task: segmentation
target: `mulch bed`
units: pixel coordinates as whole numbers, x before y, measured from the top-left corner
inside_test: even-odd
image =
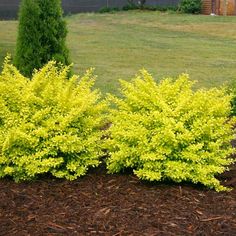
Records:
[[[10,180],[5,179],[0,181],[0,235],[44,235],[132,235],[136,236],[173,235],[207,235],[227,235],[231,236],[236,235],[236,166],[233,166],[231,171],[224,174],[220,178],[224,184],[235,188],[229,193],[218,193],[200,186],[188,184],[160,183],[152,184],[141,181],[131,174],[107,175],[104,167],[92,170],[84,177],[72,182],[45,177],[37,181],[17,184]]]

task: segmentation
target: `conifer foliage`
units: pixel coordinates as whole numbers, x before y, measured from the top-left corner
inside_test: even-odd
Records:
[[[69,63],[69,53],[65,43],[67,33],[66,24],[62,17],[61,0],[23,0],[21,4],[19,16],[18,38],[17,39],[16,56],[15,54],[14,62],[16,66],[25,76],[30,77],[34,69],[39,69],[44,65],[50,60],[54,60],[61,63],[68,65]]]

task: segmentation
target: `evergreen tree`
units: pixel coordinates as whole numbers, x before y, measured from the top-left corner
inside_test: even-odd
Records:
[[[49,61],[53,59],[66,65],[70,64],[69,63],[69,53],[65,43],[67,33],[66,24],[62,17],[61,0],[23,0],[21,4],[19,16],[18,38],[17,39],[16,54],[14,60],[14,62],[18,69],[26,76],[30,77],[34,69],[39,69],[40,68]]]

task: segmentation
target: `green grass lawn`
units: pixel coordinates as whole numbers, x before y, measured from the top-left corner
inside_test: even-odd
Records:
[[[189,73],[191,78],[199,81],[197,87],[209,87],[218,86],[236,77],[236,17],[217,17],[197,15],[198,16],[168,13],[131,11],[129,12],[121,12],[113,14],[81,14],[67,17],[68,27],[69,31],[67,43],[71,53],[71,58],[74,63],[74,72],[81,73],[87,68],[94,67],[98,77],[96,85],[104,92],[109,92],[118,93],[118,79],[129,79],[138,72],[139,69],[146,68],[156,79],[160,79],[164,77],[175,76],[183,72]],[[2,63],[3,59],[7,52],[14,53],[16,39],[17,21],[0,21],[0,63]]]

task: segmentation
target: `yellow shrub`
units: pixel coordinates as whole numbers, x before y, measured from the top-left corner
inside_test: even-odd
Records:
[[[75,76],[67,80],[68,67],[64,67],[58,68],[54,62],[50,62],[42,69],[34,73],[32,80],[29,80],[21,75],[14,66],[10,65],[7,59],[0,77],[0,177],[8,176],[12,176],[15,181],[31,179],[48,172],[57,177],[63,177],[72,180],[86,173],[89,166],[98,166],[101,153],[101,136],[100,127],[103,121],[103,113],[107,105],[103,102],[99,102],[100,95],[98,91],[92,91],[91,89],[94,83],[91,70],[87,71],[85,75],[80,79]]]
[[[215,175],[224,172],[229,164],[234,161],[229,157],[233,151],[230,142],[233,138],[232,124],[227,120],[230,113],[230,96],[226,95],[223,89],[200,90],[195,92],[191,89],[192,85],[187,75],[183,74],[175,81],[171,79],[166,79],[157,85],[152,77],[146,71],[142,71],[141,75],[136,78],[131,82],[121,81],[123,99],[110,96],[110,98],[116,106],[111,112],[110,117],[112,124],[111,128],[107,131],[109,134],[106,143],[110,156],[107,161],[107,167],[110,173],[118,172],[126,168],[133,168],[135,173],[139,178],[154,181],[169,179],[177,182],[186,181],[190,181],[194,183],[201,183],[206,186],[216,189],[217,191],[226,190],[215,177]]]

